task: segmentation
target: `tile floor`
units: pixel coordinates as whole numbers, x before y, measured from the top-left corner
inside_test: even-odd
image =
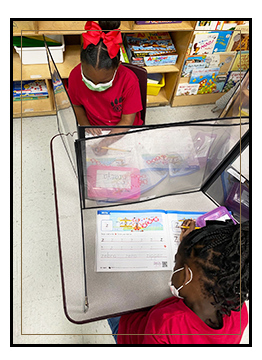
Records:
[[[18,344],[114,344],[113,338],[110,334],[110,329],[106,320],[83,325],[76,325],[68,321],[65,316],[63,310],[58,252],[58,243],[57,239],[53,188],[49,145],[52,137],[57,133],[56,116],[48,116],[44,117],[23,118],[21,135],[21,119],[13,119],[14,143],[14,254],[13,268],[14,290],[14,326],[13,343]],[[218,116],[210,111],[215,105],[173,108],[169,107],[147,108],[147,124],[165,123],[193,119],[213,118]],[[241,342],[248,343],[248,328]],[[21,158],[22,160],[22,183],[21,180]],[[21,199],[21,183],[22,185],[22,202]]]

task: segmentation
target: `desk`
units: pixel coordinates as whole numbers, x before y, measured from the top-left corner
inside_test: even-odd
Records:
[[[75,172],[70,162],[62,140],[62,136],[58,135],[51,140],[51,150],[54,182],[55,202],[57,218],[57,225],[64,306],[65,314],[70,321],[81,324],[106,318],[114,315],[152,306],[171,295],[168,285],[171,273],[166,271],[103,273],[95,272],[95,249],[96,217],[97,209],[89,209],[81,210],[79,197],[78,182]],[[117,209],[135,210],[144,209],[156,209],[190,211],[210,211],[217,206],[201,192],[196,193],[168,196],[136,204],[118,206]],[[84,265],[82,234],[84,238],[87,294],[88,294],[89,309],[85,312],[85,288]]]

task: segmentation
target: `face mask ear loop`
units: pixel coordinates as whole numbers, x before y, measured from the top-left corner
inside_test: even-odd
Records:
[[[188,267],[188,268],[190,272],[191,277],[189,281],[187,281],[185,285],[186,285],[191,282],[193,278],[193,274],[191,269]]]

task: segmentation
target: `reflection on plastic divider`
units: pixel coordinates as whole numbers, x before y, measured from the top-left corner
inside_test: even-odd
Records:
[[[140,185],[139,181],[140,177],[140,173],[139,169],[133,168],[114,167],[110,166],[90,165],[87,170],[88,196],[90,198],[102,200],[108,200],[112,199],[118,200],[131,198],[136,199],[140,197]]]

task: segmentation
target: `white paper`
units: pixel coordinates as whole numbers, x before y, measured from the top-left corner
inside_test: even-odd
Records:
[[[159,211],[133,212],[101,211],[97,216],[97,225],[96,270],[100,272],[133,271],[168,270],[172,270],[172,265],[170,257],[170,248],[169,239],[164,231],[166,219],[163,212]]]
[[[167,212],[160,210],[130,211],[122,211],[100,210],[97,216],[96,264],[96,272],[142,271],[153,271],[172,270],[174,266],[174,257],[177,252],[180,241],[181,225],[184,219],[195,219],[205,213]]]

